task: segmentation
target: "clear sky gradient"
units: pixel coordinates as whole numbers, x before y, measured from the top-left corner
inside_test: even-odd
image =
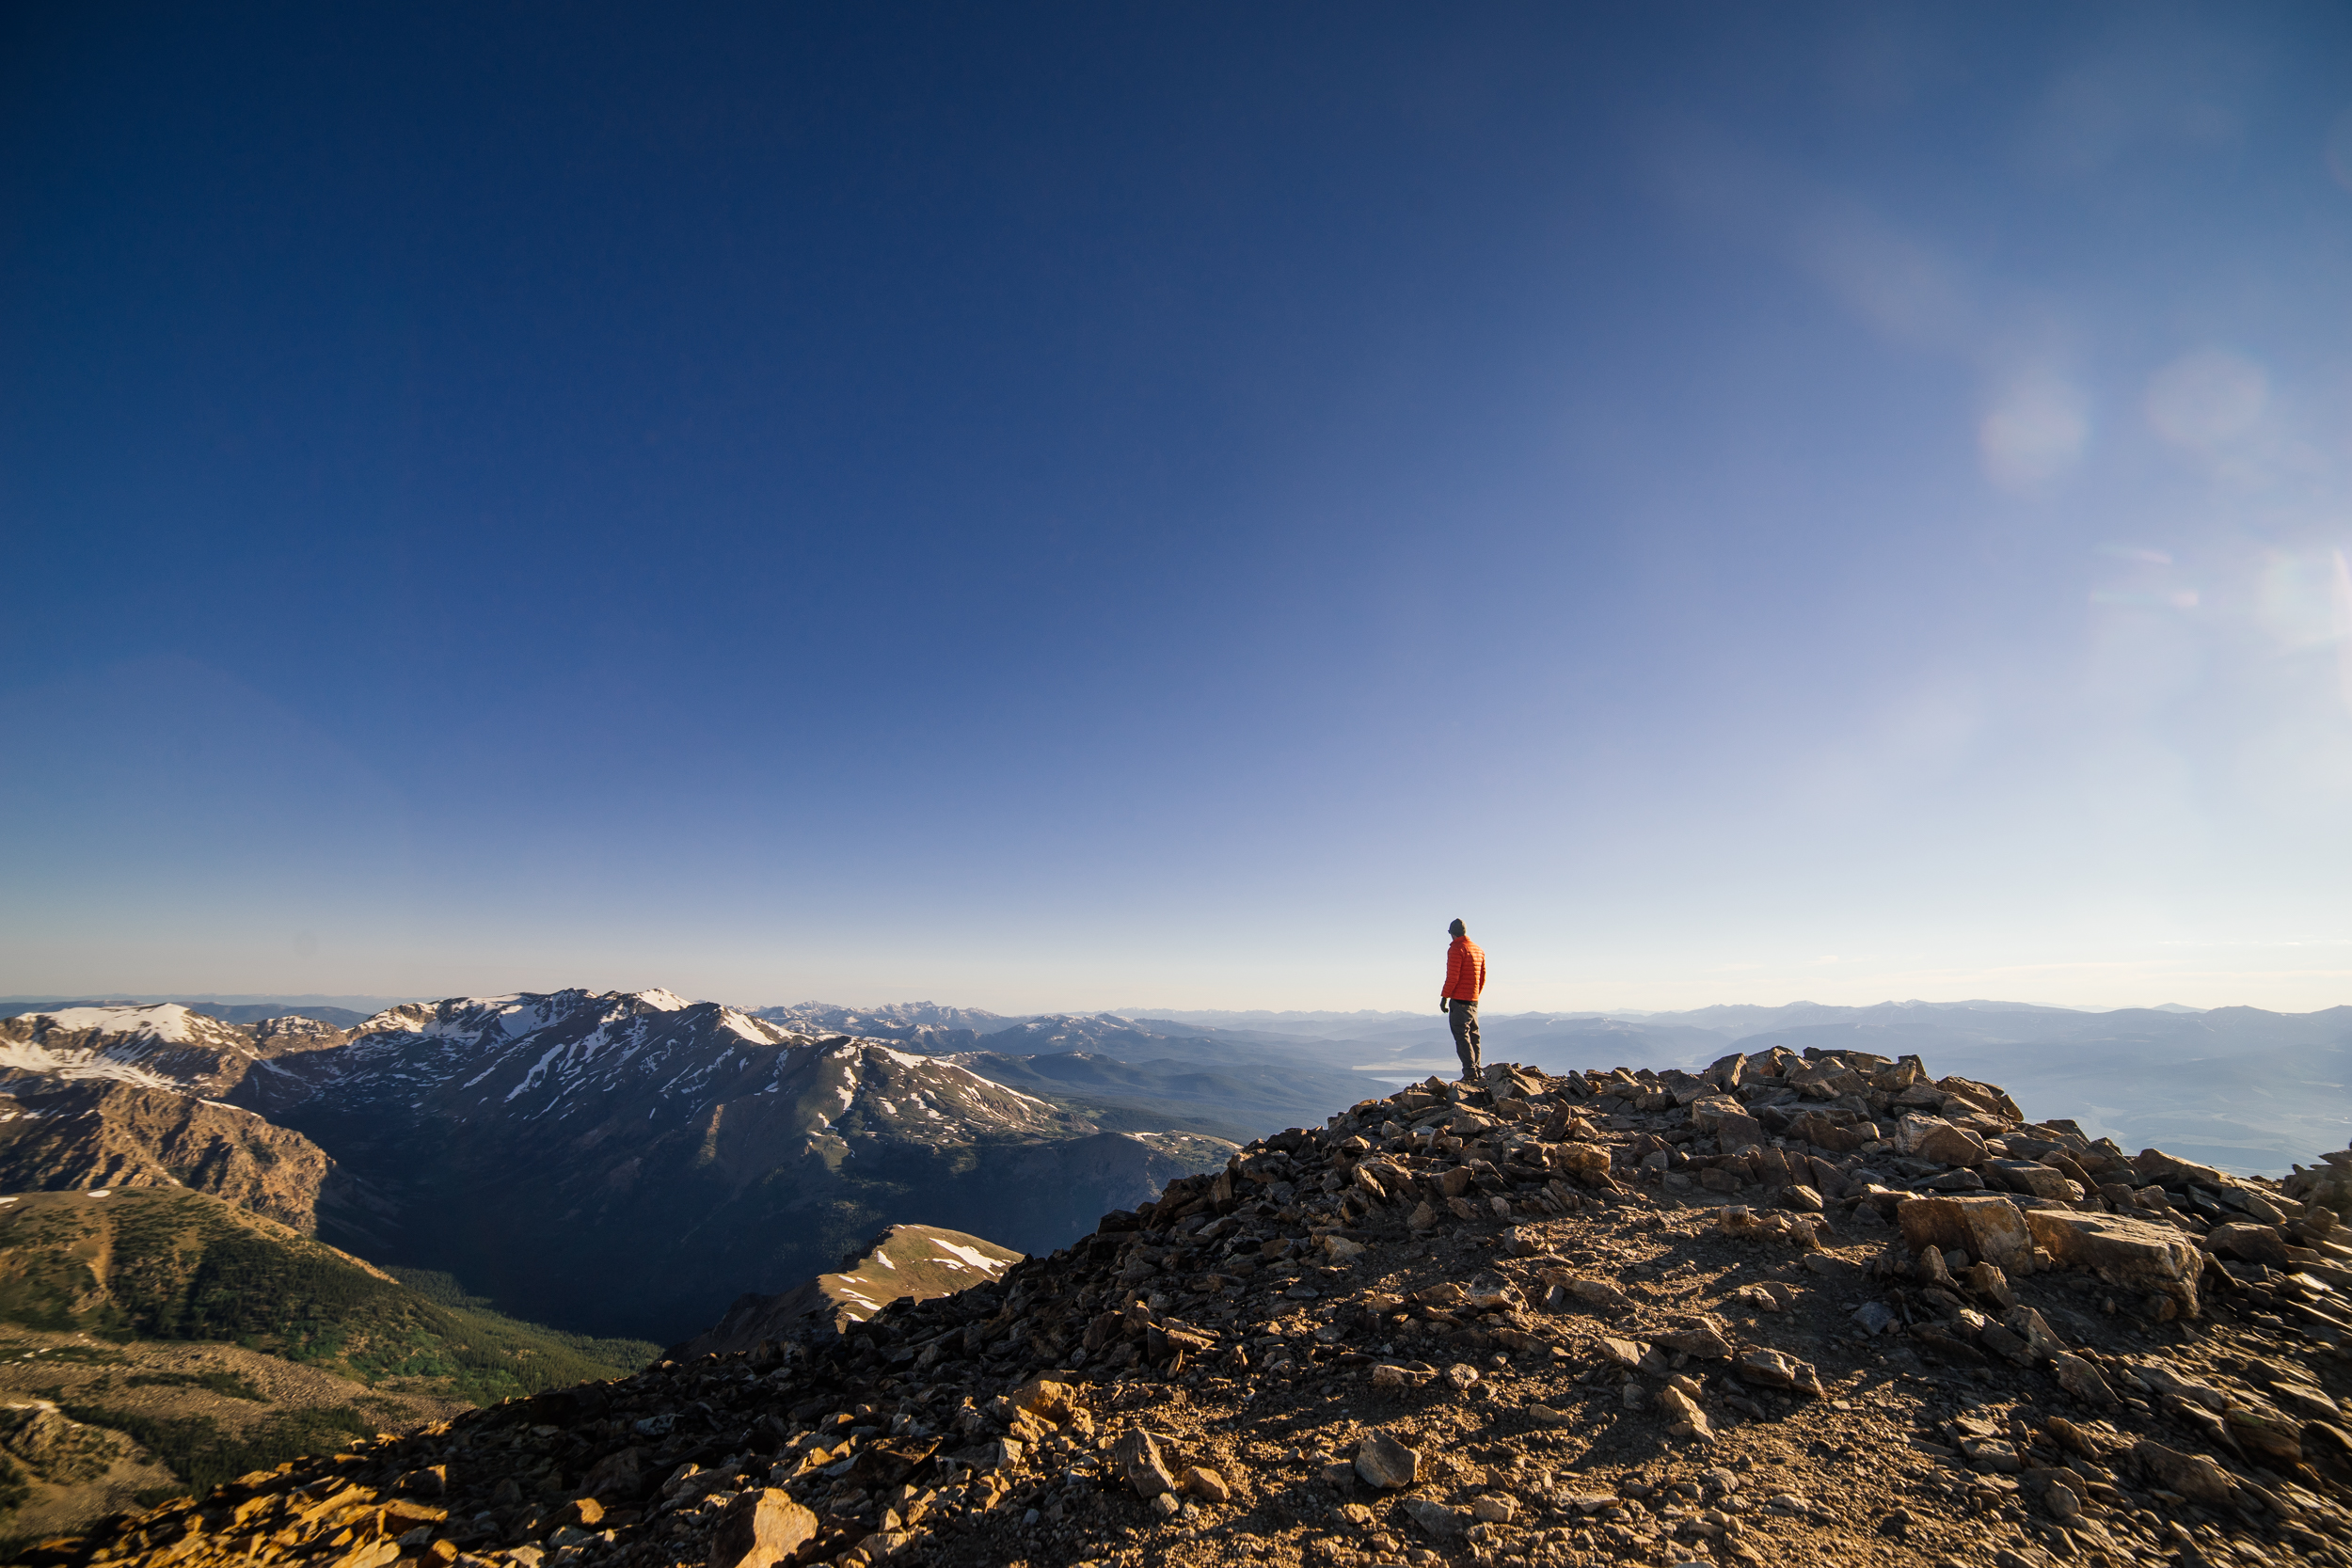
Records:
[[[2352,1001],[2352,22],[2343,6],[562,6],[22,7],[0,12],[0,992],[453,992],[645,984],[742,1002],[937,999],[1009,1010],[1116,1006],[1434,1007],[1446,920],[1460,914],[1490,950],[1492,1010],[1910,998],[2316,1007]]]

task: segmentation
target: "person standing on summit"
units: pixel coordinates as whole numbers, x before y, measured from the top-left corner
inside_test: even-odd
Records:
[[[1448,951],[1446,975],[1439,1010],[1448,1016],[1466,1083],[1476,1081],[1480,1077],[1481,1062],[1477,1007],[1486,978],[1486,959],[1483,950],[1468,938],[1464,922],[1457,918],[1451,922],[1449,931],[1453,941]]]

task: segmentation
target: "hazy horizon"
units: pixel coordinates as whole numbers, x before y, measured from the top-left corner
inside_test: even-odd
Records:
[[[27,1004],[98,1001],[146,1005],[207,1002],[222,1006],[249,1006],[268,1003],[303,1004],[356,1010],[379,1010],[402,1005],[472,997],[487,998],[576,989],[598,991],[665,990],[694,1003],[716,1002],[746,1010],[803,1006],[837,1007],[852,1011],[921,1005],[985,1011],[1010,1018],[1104,1014],[1131,1019],[1224,1017],[1241,1018],[1366,1017],[1399,1019],[1436,1014],[1434,1008],[1348,1008],[1296,1006],[1232,1008],[1168,1006],[1087,1007],[1055,1006],[975,1008],[965,1002],[915,994],[885,1001],[841,1002],[809,998],[789,1002],[751,1002],[642,986],[521,988],[391,995],[264,992],[144,991],[95,989],[85,991],[29,992],[0,997],[0,1006],[24,1011]],[[1682,1014],[1720,1007],[1772,1010],[1806,1005],[1849,1007],[1959,1007],[1975,1004],[1997,1008],[2028,1007],[2095,1015],[2112,1011],[2166,1010],[2212,1011],[2176,1003],[2132,1003],[2106,1007],[1991,997],[1935,999],[1882,997],[1866,1003],[1834,1003],[1807,995],[1776,1002],[1723,999],[1675,1008],[1505,1008],[1488,1004],[1481,1007],[1487,1016],[1508,1016],[1514,1013],[1632,1017]],[[2292,1010],[2306,1013],[2330,1010],[2324,1007]]]
[[[2328,4],[1720,8],[634,8],[528,10],[8,8],[1,17],[0,492],[13,581],[0,705],[0,990],[404,994],[659,985],[707,996],[950,995],[977,1006],[1435,1005],[1447,919],[1461,915],[1491,955],[1490,1011],[1684,1009],[1729,995],[2040,997],[2315,1011],[2352,994],[2352,12]]]

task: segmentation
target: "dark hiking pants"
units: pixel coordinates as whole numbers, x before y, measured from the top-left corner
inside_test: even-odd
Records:
[[[1451,1000],[1448,1009],[1449,1022],[1465,1077],[1477,1077],[1481,1069],[1480,1037],[1477,1021],[1477,1003],[1457,998]]]

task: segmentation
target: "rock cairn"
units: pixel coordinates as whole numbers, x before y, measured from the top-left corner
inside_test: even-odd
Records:
[[[242,1480],[28,1551],[26,1562],[770,1568],[773,1564],[1484,1564],[1877,1562],[1960,1566],[2352,1563],[2352,1423],[2342,1415],[2352,1257],[2338,1226],[2352,1192],[2330,1177],[2249,1181],[2150,1149],[2132,1155],[2063,1121],[2030,1123],[1998,1088],[1856,1053],[1772,1053],[1724,1058],[1705,1072],[1546,1074],[1497,1066],[1477,1087],[1431,1081],[1262,1142],[990,1287],[888,1308],[840,1335],[655,1366],[635,1377],[537,1396]]]

